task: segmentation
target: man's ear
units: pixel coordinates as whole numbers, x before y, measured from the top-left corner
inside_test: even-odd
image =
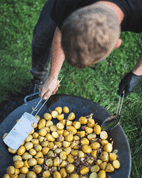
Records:
[[[119,48],[122,42],[122,39],[118,39],[116,44],[114,48],[115,49]]]

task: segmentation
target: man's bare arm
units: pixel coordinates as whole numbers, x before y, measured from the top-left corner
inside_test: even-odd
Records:
[[[140,57],[135,67],[132,71],[135,75],[141,76],[142,74],[142,54],[141,52]]]
[[[61,69],[63,63],[65,59],[65,56],[63,50],[61,46],[61,32],[59,28],[57,27],[55,31],[53,40],[52,44],[51,55],[51,66],[50,73],[48,77],[47,81],[45,81],[44,85],[43,85],[41,93],[41,97],[45,96],[44,97],[44,99],[46,99],[58,89],[57,78],[58,80],[58,75]]]

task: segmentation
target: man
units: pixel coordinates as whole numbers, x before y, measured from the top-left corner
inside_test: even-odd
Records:
[[[118,48],[121,44],[122,40],[119,37],[121,31],[131,31],[139,34],[142,30],[142,0],[109,0],[105,1],[93,0],[48,0],[43,8],[38,22],[35,27],[34,32],[32,46],[32,67],[31,72],[35,78],[32,81],[31,92],[41,91],[41,97],[48,98],[51,94],[55,94],[59,86],[57,82],[59,72],[64,61],[66,59],[68,63],[75,67],[84,68],[96,63],[107,57],[111,53],[114,48]],[[142,53],[134,69],[123,78],[119,86],[119,96],[125,88],[125,96],[134,90],[142,74]],[[49,74],[49,64],[51,58],[51,68]]]

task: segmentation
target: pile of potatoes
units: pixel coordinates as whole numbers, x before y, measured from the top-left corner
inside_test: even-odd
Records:
[[[15,154],[13,158],[14,166],[9,166],[6,171],[6,173],[2,178],[35,178],[39,177],[46,178],[63,178],[67,177],[72,178],[86,178],[86,176],[90,178],[106,178],[106,172],[112,172],[120,167],[120,163],[117,158],[118,158],[117,154],[113,152],[113,145],[109,141],[107,132],[101,130],[101,126],[97,124],[93,118],[92,119],[93,113],[86,117],[82,116],[75,122],[75,115],[73,112],[69,113],[69,109],[66,105],[62,108],[57,106],[54,111],[50,111],[50,113],[44,113],[42,120],[39,116],[35,116],[39,122],[34,128],[25,140],[18,150],[13,150],[8,148],[9,153]],[[86,164],[82,164],[77,167],[75,164],[76,160],[87,161],[88,168]],[[52,119],[57,119],[58,122],[55,126]],[[66,120],[64,114],[64,113],[69,114]]]

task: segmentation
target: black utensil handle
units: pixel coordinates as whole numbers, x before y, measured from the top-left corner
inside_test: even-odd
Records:
[[[38,96],[41,92],[42,91],[32,94],[28,95],[24,98],[24,102],[27,103],[28,102],[27,99],[29,98],[37,95],[38,98],[40,96]],[[36,98],[36,97],[35,96],[35,98]]]

